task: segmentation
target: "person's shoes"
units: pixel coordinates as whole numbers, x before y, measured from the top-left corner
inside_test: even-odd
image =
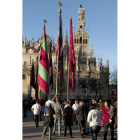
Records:
[[[45,135],[42,135],[42,138],[45,138]]]
[[[73,138],[72,134],[70,137]]]
[[[66,135],[63,136],[66,137]]]

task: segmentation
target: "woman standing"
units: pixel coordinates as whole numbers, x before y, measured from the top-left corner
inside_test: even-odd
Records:
[[[52,130],[53,125],[54,127],[54,121],[53,114],[55,114],[55,112],[53,108],[51,107],[51,103],[48,103],[44,111],[44,117],[45,115],[44,122],[44,128],[42,138],[44,138],[46,134],[48,127],[49,129],[49,140],[51,140]]]
[[[70,134],[71,138],[73,138],[72,133],[71,125],[73,125],[73,109],[71,108],[71,104],[69,103],[67,103],[67,106],[64,110],[64,123],[65,127],[64,134],[64,138],[66,136],[67,126],[69,127]]]
[[[97,136],[101,128],[101,122],[100,124],[101,118],[101,112],[97,109],[95,104],[91,104],[89,108],[90,110],[88,114],[87,120],[89,123],[90,131],[91,129],[92,140],[97,140]]]
[[[108,112],[110,111],[110,109],[108,105],[108,103],[109,102],[105,101],[104,106],[102,109],[102,113],[104,122],[104,140],[107,140],[107,138],[108,126],[110,126],[111,134],[111,140],[114,140],[114,117],[111,117]],[[109,119],[112,119],[111,123],[109,123]]]

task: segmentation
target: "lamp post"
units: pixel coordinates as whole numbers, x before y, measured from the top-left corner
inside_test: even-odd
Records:
[[[82,93],[84,93],[84,100],[85,102],[85,97],[86,89],[87,87],[88,89],[89,85],[80,85],[81,88],[83,88]]]

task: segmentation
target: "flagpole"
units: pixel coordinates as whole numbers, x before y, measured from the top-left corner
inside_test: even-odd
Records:
[[[59,55],[60,52],[58,51],[58,54],[56,55],[57,59],[56,58],[57,62],[57,66],[56,71],[57,69],[56,76],[56,97],[58,94],[58,71],[59,69],[58,62],[59,64],[58,59],[59,59],[57,55]],[[59,0],[58,2],[59,9],[60,11],[60,7],[62,4]],[[60,46],[57,46],[57,49],[59,49]],[[60,20],[60,19],[59,18],[59,20]],[[58,45],[58,42],[57,43]]]
[[[58,58],[57,60],[57,66],[56,71],[57,69],[56,78],[56,96],[58,92]]]
[[[68,62],[68,72],[67,85],[67,103],[69,100],[69,60]]]
[[[30,58],[30,90],[29,101],[31,98],[31,55]]]
[[[36,82],[37,84],[37,80],[38,68],[38,55],[36,58],[37,63],[36,74]],[[38,101],[38,90],[39,89],[35,90],[36,101],[37,99]]]

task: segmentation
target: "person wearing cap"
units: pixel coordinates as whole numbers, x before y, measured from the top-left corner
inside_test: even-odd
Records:
[[[53,107],[55,111],[54,118],[54,124],[53,131],[53,135],[55,135],[56,125],[57,121],[58,123],[58,135],[61,136],[61,122],[63,114],[63,110],[61,104],[60,105],[60,100],[56,95],[55,98],[56,102],[52,101]]]
[[[32,112],[33,110],[34,116],[35,128],[40,126],[38,126],[40,112],[41,111],[41,107],[38,102],[38,101],[37,99],[36,104],[34,104],[31,108]]]
[[[48,103],[44,111],[44,126],[42,138],[44,138],[47,132],[47,129],[49,129],[49,140],[51,140],[52,130],[52,129],[54,125],[54,121],[53,114],[55,114],[55,112],[53,108],[51,107],[51,103]]]

